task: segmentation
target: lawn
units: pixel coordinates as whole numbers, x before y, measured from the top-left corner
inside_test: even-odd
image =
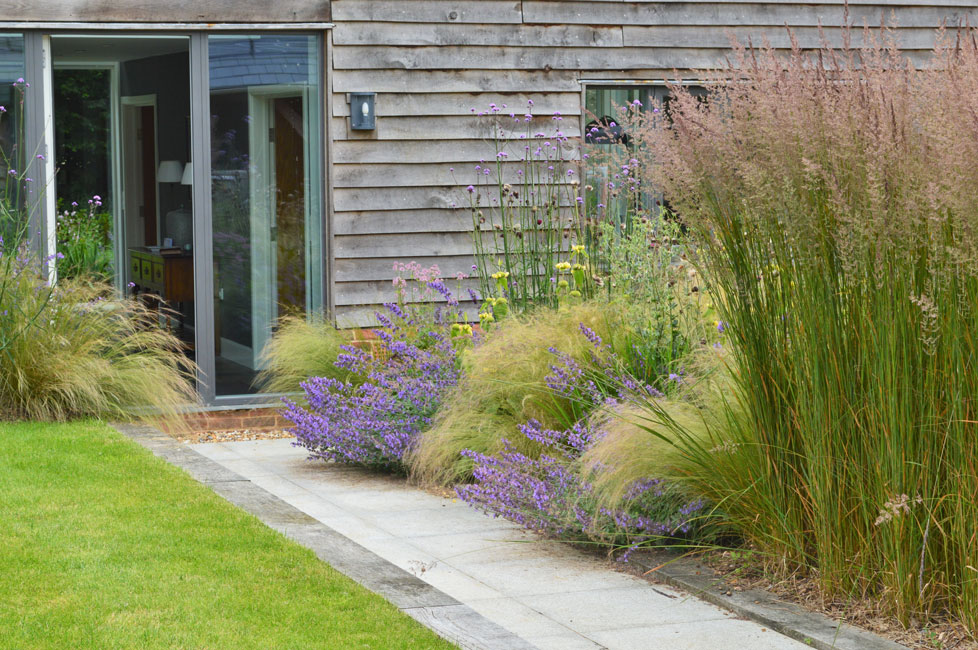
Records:
[[[0,424],[0,648],[308,648],[451,648],[450,644],[316,558],[312,552],[292,542],[105,425],[93,421],[67,424]]]

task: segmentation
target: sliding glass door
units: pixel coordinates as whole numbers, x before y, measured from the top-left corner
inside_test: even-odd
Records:
[[[37,203],[38,247],[46,256],[61,252],[73,260],[91,252],[90,269],[115,282],[121,292],[141,294],[167,307],[160,322],[177,330],[200,369],[199,390],[205,403],[230,405],[255,401],[263,350],[283,315],[317,313],[323,306],[323,218],[324,158],[322,37],[318,34],[297,34],[279,30],[242,34],[225,27],[211,31],[160,32],[40,31],[0,36],[0,148],[12,157],[0,163],[0,172],[13,179],[23,165],[37,181],[39,192],[6,183]],[[22,105],[19,93],[29,84],[30,99]]]
[[[307,313],[321,309],[322,242],[321,147],[323,143],[319,53],[319,39],[309,35],[258,34],[254,35],[211,35],[208,39],[210,110],[212,236],[213,240],[215,387],[217,397],[252,393],[254,378],[262,366],[261,354],[279,318],[286,315]]]

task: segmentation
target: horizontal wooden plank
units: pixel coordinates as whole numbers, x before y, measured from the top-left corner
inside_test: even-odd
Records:
[[[735,27],[665,26],[623,26],[624,44],[629,47],[723,48],[728,47],[735,41],[744,45],[751,43],[756,47],[766,43],[775,48],[791,48],[791,43],[788,29],[783,27]],[[820,48],[825,40],[833,47],[841,47],[843,43],[842,29],[836,28],[827,28],[821,31],[811,26],[791,29],[800,47],[805,49]],[[932,28],[911,28],[894,30],[894,36],[902,49],[930,50],[934,47],[937,31]],[[851,32],[852,44],[858,47],[864,43],[864,29],[856,29]],[[870,35],[878,35],[878,31],[873,31]]]
[[[360,306],[341,306],[336,307],[335,313],[338,327],[343,328],[366,327],[376,327],[378,323],[375,314],[383,309],[382,305]],[[470,322],[478,322],[478,306],[473,304],[469,301],[462,301],[460,307]]]
[[[493,144],[482,139],[463,140],[454,141],[449,144],[439,141],[424,140],[418,141],[394,141],[388,142],[377,140],[347,141],[337,141],[332,144],[333,163],[397,163],[407,161],[418,161],[451,163],[456,162],[460,163],[489,158],[495,154]]]
[[[636,68],[693,69],[714,67],[730,54],[726,46],[719,48],[680,48],[674,47],[652,48],[562,48],[552,49],[508,47],[447,46],[437,47],[391,47],[347,46],[333,51],[334,68],[338,70],[366,70],[371,69],[400,70],[475,70],[524,71],[601,69],[624,70]]]
[[[359,69],[338,69],[333,72],[333,90],[337,92],[379,92],[426,93],[435,90],[446,93],[463,92],[522,92],[539,93],[580,91],[576,72],[563,70],[490,70],[474,69],[419,71],[408,74],[383,70]]]
[[[978,3],[974,0],[896,0],[891,4],[903,6],[973,7],[978,7]],[[592,2],[606,2],[613,3],[630,2],[634,4],[648,3],[665,4],[716,4],[718,0],[588,0]],[[751,0],[720,0],[725,4],[787,4],[787,0]],[[879,7],[883,4],[880,0],[848,0],[849,6],[864,5]],[[821,2],[812,2],[807,4],[837,7],[842,3],[822,0]],[[565,0],[544,0],[542,1],[561,2]]]
[[[472,227],[472,218],[467,206],[457,209],[440,209],[416,210],[335,212],[332,221],[334,235],[393,233],[442,232],[469,232]]]
[[[434,92],[403,94],[399,93],[382,93],[375,98],[375,112],[378,118],[389,116],[444,115],[471,115],[475,112],[489,110],[489,105],[495,103],[508,113],[523,114],[529,107],[536,115],[552,115],[555,110],[565,114],[578,114],[581,107],[581,93],[575,92],[541,93],[501,93],[497,92],[475,93],[444,93]],[[350,106],[345,94],[335,93],[333,97],[333,116],[350,116]],[[531,108],[528,103],[529,99],[534,102]]]
[[[522,19],[521,2],[514,0],[333,0],[333,13],[335,21],[367,21],[441,23],[520,23]]]
[[[333,31],[333,46],[358,45],[389,46],[434,46],[457,45],[539,47],[619,47],[623,46],[621,29],[617,26],[597,27],[577,25],[534,26],[518,25],[468,25],[448,24],[343,22],[338,24]]]
[[[358,306],[381,305],[385,302],[392,302],[397,300],[397,292],[391,281],[387,280],[377,281],[349,282],[335,285],[335,306]],[[468,297],[467,288],[479,289],[478,279],[473,278],[461,281],[462,286],[459,296],[460,300]],[[451,281],[450,287],[455,293],[456,289],[455,281]],[[424,265],[426,260],[418,258],[419,263]]]
[[[649,2],[613,2],[524,0],[523,5],[523,23],[530,24],[644,25],[767,26],[815,27],[819,25],[836,26],[843,23],[844,10],[841,3],[831,4],[775,3],[675,2],[671,3]],[[951,7],[929,6],[901,6],[884,3],[850,6],[850,21],[858,25],[878,26],[884,16],[887,22],[903,27],[938,27],[943,23],[956,24],[968,21],[972,24],[978,23],[978,8],[971,6]]]
[[[357,188],[335,188],[333,193],[334,199],[334,211],[340,212],[349,211],[384,211],[468,208],[470,204],[469,195],[463,186],[432,186],[428,187]],[[559,197],[561,205],[565,207],[573,203],[572,193],[562,193]],[[520,188],[514,185],[514,189]]]
[[[0,21],[73,22],[96,22],[229,23],[330,22],[330,0],[281,0],[274,2],[259,0],[173,0],[163,3],[153,0],[8,0],[3,3]]]
[[[334,211],[347,211],[366,210],[371,211],[440,208],[452,208],[468,203],[463,190],[458,187],[415,187],[384,189],[372,188],[334,188]]]
[[[524,176],[531,174],[538,178],[552,178],[555,172],[545,169],[550,164],[542,165],[534,162],[528,170],[526,164],[516,159],[515,151],[512,161],[501,165],[468,162],[455,165],[443,163],[404,162],[395,164],[333,164],[333,183],[336,188],[374,187],[379,188],[456,185],[462,187],[485,180],[484,167],[490,166],[490,178],[495,182],[502,176],[502,182],[517,185],[523,181]],[[553,180],[564,183],[568,180],[564,177]]]
[[[426,267],[437,265],[443,277],[455,279],[456,274],[461,273],[466,276],[472,274],[471,266],[474,260],[471,254],[456,256],[422,257],[415,255],[410,255],[395,260],[390,258],[337,259],[334,264],[334,279],[338,283],[373,280],[374,281],[390,281],[400,274],[393,271],[393,261],[404,262],[416,261]]]
[[[457,256],[471,254],[473,250],[472,235],[466,232],[453,232],[447,233],[428,232],[424,233],[355,235],[333,236],[333,254],[336,259],[381,257],[401,259],[408,257]]]
[[[429,139],[445,141],[487,138],[492,135],[492,125],[489,121],[471,116],[442,116],[392,117],[377,118],[375,130],[369,131],[355,131],[348,128],[348,118],[333,118],[332,131],[333,139],[408,140]],[[521,119],[502,118],[500,125],[507,137],[517,138],[522,134],[542,132],[552,135],[557,128],[567,137],[578,137],[580,133],[580,121],[573,115],[557,124],[547,115],[536,116],[528,123]]]

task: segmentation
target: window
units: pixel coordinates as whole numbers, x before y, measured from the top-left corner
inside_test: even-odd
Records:
[[[3,177],[0,187],[0,200],[18,201],[19,187],[10,172],[22,169],[25,161],[18,145],[22,140],[23,113],[22,94],[23,87],[13,85],[24,76],[24,46],[23,37],[18,34],[0,34],[0,107],[4,107],[0,114],[0,173]]]
[[[597,84],[588,85],[585,90],[585,149],[588,156],[587,175],[587,186],[591,188],[585,195],[589,214],[615,218],[626,230],[631,219],[638,216],[657,217],[664,200],[661,194],[630,179],[634,159],[642,160],[639,150],[641,145],[629,131],[628,120],[622,120],[623,109],[650,111],[653,104],[663,106],[668,111],[670,92],[666,85],[650,83],[646,85],[636,84],[626,86]],[[706,90],[701,86],[687,86],[694,95],[705,96]]]

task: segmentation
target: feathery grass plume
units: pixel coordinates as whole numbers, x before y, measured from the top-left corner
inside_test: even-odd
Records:
[[[592,428],[603,432],[580,457],[581,470],[594,487],[594,497],[598,507],[613,510],[620,508],[630,488],[638,482],[652,478],[682,485],[688,474],[688,461],[691,450],[712,452],[718,449],[734,449],[737,445],[723,438],[726,430],[724,410],[726,406],[736,407],[736,387],[725,364],[730,352],[721,348],[703,348],[686,357],[687,373],[678,389],[654,401],[654,410],[641,394],[632,392],[626,400],[604,405],[591,414],[589,421]],[[674,426],[664,426],[660,413]]]
[[[843,49],[807,53],[737,48],[731,69],[719,75],[704,103],[677,85],[667,113],[661,110],[636,134],[651,177],[704,248],[702,271],[719,296],[718,309],[733,343],[732,371],[742,417],[732,411],[723,422],[735,453],[705,453],[686,440],[688,482],[715,503],[765,556],[778,557],[782,568],[813,571],[827,595],[872,597],[904,623],[948,612],[978,633],[978,550],[973,531],[978,517],[978,322],[978,119],[978,48],[974,31],[962,30],[951,40],[941,33],[933,58],[919,70],[900,54],[886,28],[878,34],[864,32],[860,49],[851,48],[847,29]],[[657,418],[679,432],[685,427],[651,404]]]
[[[521,452],[535,454],[540,450],[532,441],[517,435],[519,425],[533,418],[548,428],[570,428],[576,420],[573,404],[554,395],[546,388],[545,379],[556,359],[548,349],[552,347],[583,361],[589,358],[593,346],[578,332],[581,323],[608,339],[612,330],[621,324],[616,318],[617,310],[605,303],[592,301],[555,311],[544,310],[503,321],[482,345],[477,346],[463,357],[463,377],[436,417],[433,427],[421,435],[409,458],[409,465],[413,478],[425,484],[446,485],[471,479],[472,460],[461,455],[463,449],[491,455],[503,450],[503,438],[510,437]]]
[[[357,375],[349,370],[335,365],[339,355],[343,353],[342,346],[349,344],[348,337],[325,319],[311,320],[304,316],[289,315],[280,320],[275,334],[262,351],[260,360],[263,368],[256,379],[256,384],[264,393],[301,393],[301,383],[311,377],[324,377],[356,383],[360,383]]]
[[[21,334],[8,340],[0,355],[0,417],[42,420],[61,420],[85,416],[128,420],[142,413],[157,417],[175,416],[179,409],[197,401],[194,385],[195,366],[184,354],[178,337],[159,327],[157,311],[136,300],[112,300],[112,287],[94,282],[66,281],[51,289],[36,273],[22,272],[16,277],[4,278],[5,293],[0,297],[0,328]]]

